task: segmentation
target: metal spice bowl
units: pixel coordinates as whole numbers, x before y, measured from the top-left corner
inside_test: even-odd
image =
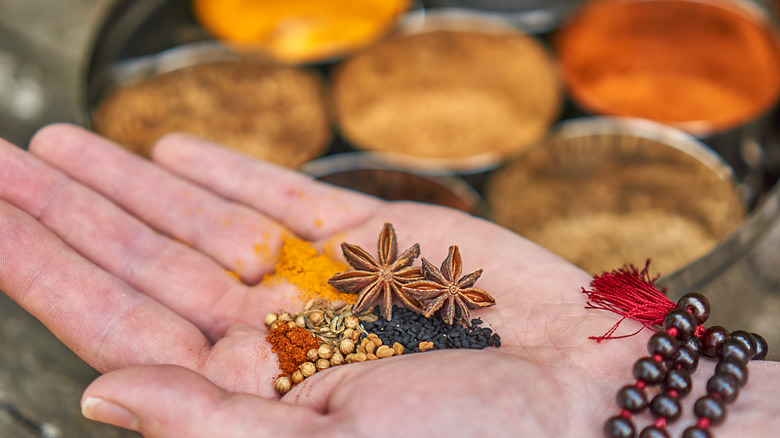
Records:
[[[729,166],[707,147],[686,134],[668,127],[641,120],[586,118],[567,121],[546,141],[502,167],[489,180],[485,196],[496,222],[514,230],[594,274],[630,263],[641,266],[649,256],[656,272],[670,273],[703,255],[739,226],[745,214],[745,208]]]
[[[394,153],[416,164],[429,163],[463,174],[478,173],[493,168],[504,159],[542,138],[559,114],[562,98],[560,83],[552,58],[540,42],[514,28],[510,23],[494,14],[482,14],[471,11],[446,9],[409,13],[396,30],[383,41],[335,65],[331,72],[331,103],[337,129],[350,145],[359,150]]]
[[[322,181],[389,200],[406,200],[441,205],[461,210],[473,214],[478,214],[483,205],[479,194],[467,183],[443,168],[434,173],[430,167],[414,169],[394,161],[393,157],[361,152],[348,152],[329,156],[304,164],[300,170]]]
[[[311,70],[271,63],[257,58],[230,52],[217,43],[205,42],[182,46],[155,54],[115,63],[91,84],[93,93],[106,95],[101,99],[95,98],[96,106],[90,114],[93,130],[146,157],[157,139],[170,132],[188,132],[225,145],[251,156],[289,167],[295,167],[324,153],[332,136],[321,77]]]
[[[556,29],[560,24],[582,0],[423,0],[424,5],[436,8],[464,8],[486,12],[496,13],[509,20],[517,27],[530,34],[540,34]]]

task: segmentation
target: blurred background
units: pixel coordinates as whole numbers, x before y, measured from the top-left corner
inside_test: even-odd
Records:
[[[168,132],[186,131],[217,141],[248,155],[309,173],[322,180],[389,199],[405,199],[445,205],[494,221],[525,236],[594,274],[648,260],[672,300],[692,290],[708,295],[714,311],[709,323],[761,333],[770,343],[770,359],[780,350],[780,153],[780,41],[778,37],[778,2],[738,0],[601,0],[579,1],[547,0],[69,0],[1,0],[0,5],[0,136],[24,148],[37,129],[54,121],[85,125],[144,157],[156,139]],[[4,295],[0,300],[0,437],[138,436],[82,419],[79,410],[80,392],[97,375]]]

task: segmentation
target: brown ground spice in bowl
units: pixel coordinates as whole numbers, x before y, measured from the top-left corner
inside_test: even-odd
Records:
[[[170,132],[188,132],[228,146],[255,158],[266,160],[289,167],[295,167],[324,153],[332,134],[324,100],[321,81],[314,73],[300,68],[268,64],[250,61],[232,61],[193,65],[118,88],[105,99],[93,114],[93,129],[139,154],[147,157],[156,139]]]
[[[502,33],[484,33],[461,30],[432,30],[427,32],[402,36],[388,40],[345,61],[334,73],[332,92],[334,112],[340,129],[357,148],[436,160],[449,168],[468,167],[467,159],[488,155],[498,159],[524,148],[542,137],[558,114],[561,97],[557,75],[548,53],[539,42],[518,32]]]
[[[664,142],[663,137],[653,139],[616,131],[612,134],[602,133],[552,137],[549,141],[514,159],[496,173],[489,182],[485,196],[496,222],[523,235],[594,274],[628,263],[641,266],[651,257],[655,271],[669,274],[703,255],[740,225],[745,214],[745,208],[734,181],[723,177],[730,171],[724,163],[718,171],[704,164],[700,159]],[[705,150],[705,146],[686,136],[689,142]]]

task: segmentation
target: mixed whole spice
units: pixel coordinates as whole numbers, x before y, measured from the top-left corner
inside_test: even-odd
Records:
[[[500,347],[500,336],[482,325],[481,318],[471,318],[470,311],[495,305],[494,298],[474,285],[481,275],[482,269],[462,276],[462,260],[458,246],[452,245],[440,269],[421,257],[422,266],[412,266],[420,254],[420,245],[416,244],[399,254],[395,231],[391,223],[385,223],[379,236],[377,259],[360,247],[346,242],[341,244],[344,257],[352,269],[331,276],[327,281],[338,292],[310,299],[300,311],[267,314],[265,321],[270,330],[266,339],[278,355],[281,373],[275,382],[276,391],[282,396],[294,386],[317,372],[333,366],[386,358],[408,353],[457,348],[483,349],[489,346]],[[331,299],[344,293],[357,295],[353,304]],[[396,298],[402,305],[394,304]]]

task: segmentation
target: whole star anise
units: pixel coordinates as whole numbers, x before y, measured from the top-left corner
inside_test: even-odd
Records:
[[[494,298],[484,291],[473,286],[482,273],[481,269],[459,278],[462,268],[462,261],[458,246],[454,245],[449,247],[449,253],[439,269],[422,257],[422,269],[425,279],[405,284],[403,288],[407,294],[424,302],[425,306],[423,313],[424,317],[429,317],[440,308],[443,320],[450,325],[456,320],[470,327],[470,314],[469,309],[474,309],[491,306],[495,304]]]
[[[410,266],[420,254],[419,244],[415,244],[398,256],[397,238],[393,226],[389,223],[385,223],[379,237],[378,244],[378,261],[357,245],[342,243],[342,250],[345,258],[353,270],[337,274],[331,277],[328,282],[339,291],[359,294],[353,306],[353,313],[357,315],[370,311],[377,299],[381,299],[381,311],[384,318],[389,321],[392,317],[392,302],[393,296],[398,297],[405,307],[422,314],[423,304],[417,299],[408,295],[403,289],[404,284],[423,278],[421,267]]]

